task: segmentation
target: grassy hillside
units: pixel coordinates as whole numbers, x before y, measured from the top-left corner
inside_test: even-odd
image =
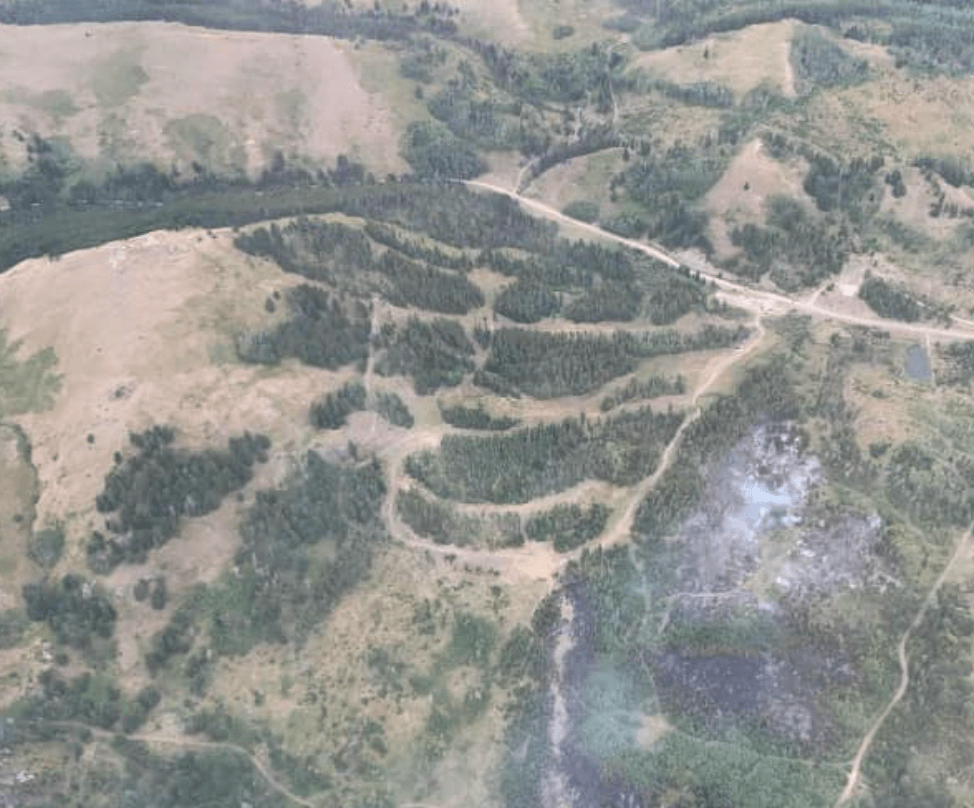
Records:
[[[972,16],[964,3],[814,0],[387,3],[0,0],[0,521],[0,780],[17,804],[231,806],[720,806],[969,805],[973,796],[971,538],[974,468],[970,398],[974,367],[974,169],[971,164]]]

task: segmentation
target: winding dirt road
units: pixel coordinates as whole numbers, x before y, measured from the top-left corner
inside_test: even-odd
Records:
[[[159,744],[194,749],[204,749],[229,751],[246,758],[272,789],[278,792],[292,802],[305,808],[320,808],[319,804],[310,801],[294,793],[277,780],[273,773],[255,756],[241,746],[228,742],[209,741],[150,733],[134,733],[123,735],[127,740],[152,744]],[[22,723],[88,732],[94,737],[111,742],[119,733],[93,727],[79,722],[69,721],[50,721],[38,719],[21,722]]]
[[[967,544],[974,528],[973,523],[959,539],[953,554],[935,581],[912,622],[903,634],[897,647],[898,660],[901,672],[900,681],[896,691],[887,705],[876,717],[860,744],[854,757],[846,785],[835,804],[836,808],[847,802],[852,796],[860,778],[861,766],[869,751],[876,735],[898,703],[902,700],[906,693],[910,682],[907,644],[912,634],[920,625],[927,611],[934,601],[951,568]]]
[[[627,507],[598,542],[604,547],[627,541],[630,534],[640,505],[672,463],[684,432],[702,413],[702,407],[698,403],[729,368],[739,362],[756,349],[763,339],[766,333],[759,319],[754,322],[755,331],[747,342],[735,349],[733,353],[716,359],[693,394],[691,400],[691,405],[695,405],[696,409],[686,417],[665,449],[656,470],[632,489]]]
[[[681,260],[658,245],[617,235],[598,226],[575,219],[542,202],[494,184],[475,180],[462,181],[466,186],[504,195],[549,219],[570,225],[589,234],[632,248],[675,268],[686,266],[717,286],[731,302],[758,314],[783,314],[792,310],[822,318],[921,338],[926,336],[943,340],[974,340],[974,322],[955,318],[952,329],[842,313],[817,303],[817,298],[803,301],[778,292],[759,289],[721,277],[719,271],[703,258],[686,254]]]

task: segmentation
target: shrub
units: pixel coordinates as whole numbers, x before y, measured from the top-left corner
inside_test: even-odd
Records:
[[[557,313],[561,304],[558,296],[542,285],[519,280],[501,291],[494,303],[494,312],[516,322],[528,324],[533,323]]]
[[[440,406],[440,415],[446,423],[459,428],[492,431],[504,431],[513,427],[519,423],[518,419],[507,416],[494,417],[483,406],[481,402],[475,407],[467,407],[463,405],[457,405],[450,407]]]
[[[45,569],[49,569],[55,566],[61,557],[63,551],[65,538],[62,527],[58,526],[39,531],[31,539],[28,546],[28,553],[32,560]]]
[[[68,573],[57,583],[40,582],[28,584],[23,587],[23,595],[29,620],[47,623],[59,641],[80,648],[87,648],[95,638],[107,639],[113,634],[116,618],[116,612],[106,593],[80,576]]]
[[[408,407],[396,393],[379,393],[377,397],[376,410],[383,418],[393,425],[408,429],[413,427],[415,418]]]
[[[599,203],[585,200],[577,200],[569,203],[562,209],[562,213],[568,217],[588,223],[593,223],[599,219],[600,211],[600,207]]]
[[[352,382],[346,384],[336,392],[327,394],[324,398],[313,403],[310,409],[310,421],[313,426],[319,429],[337,430],[346,424],[348,415],[355,411],[364,410],[366,399],[366,390],[361,382]]]

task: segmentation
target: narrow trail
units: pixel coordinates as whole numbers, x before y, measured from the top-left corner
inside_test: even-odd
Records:
[[[230,742],[207,741],[175,736],[149,733],[134,733],[123,735],[127,740],[152,744],[157,744],[194,749],[205,749],[230,751],[247,759],[269,786],[292,802],[305,808],[320,808],[319,804],[310,801],[294,793],[281,783],[261,761],[243,747]],[[117,737],[118,733],[93,727],[79,722],[67,721],[30,720],[23,723],[89,732],[94,737],[109,741]]]
[[[588,543],[568,553],[557,553],[549,543],[530,542],[521,547],[498,549],[475,549],[439,544],[419,537],[400,519],[395,503],[397,495],[402,486],[405,458],[418,449],[435,447],[446,430],[440,427],[409,434],[383,453],[389,478],[387,495],[382,508],[383,518],[392,537],[411,549],[451,557],[468,565],[492,567],[504,573],[506,577],[551,578],[559,573],[565,565],[596,545],[608,547],[628,540],[639,506],[674,460],[683,433],[703,411],[698,403],[710,390],[726,371],[752,353],[761,343],[766,333],[760,319],[755,319],[753,333],[747,342],[737,347],[732,353],[718,356],[705,371],[699,384],[690,398],[690,404],[697,407],[682,423],[664,450],[656,470],[625,493],[626,507],[598,541]],[[590,481],[544,498],[545,503],[551,504],[570,499],[580,490],[588,490],[592,485]],[[498,512],[528,513],[539,506],[538,500],[520,505],[499,507]],[[486,508],[482,505],[469,506],[457,507],[462,512]]]
[[[386,465],[388,480],[386,496],[382,506],[382,517],[392,538],[413,550],[452,558],[462,563],[476,567],[489,567],[497,569],[509,577],[538,579],[549,577],[559,569],[563,560],[548,543],[531,542],[522,547],[496,550],[464,548],[453,545],[442,545],[419,537],[401,520],[396,505],[397,494],[403,487],[404,465],[406,457],[416,451],[435,448],[449,429],[441,426],[408,433],[404,438],[378,453]]]
[[[754,322],[755,332],[746,343],[738,347],[733,353],[718,358],[703,378],[702,382],[693,393],[690,404],[697,408],[686,417],[664,451],[657,468],[654,473],[635,486],[630,494],[628,506],[598,542],[605,547],[628,540],[640,505],[672,463],[684,432],[701,414],[703,410],[698,403],[729,368],[742,360],[757,348],[763,340],[766,332],[759,318]]]
[[[898,660],[901,672],[900,682],[892,698],[883,710],[878,714],[860,744],[854,757],[846,785],[835,804],[836,808],[847,802],[852,796],[860,778],[862,764],[870,749],[875,737],[893,710],[906,694],[910,683],[907,644],[912,634],[920,625],[927,611],[934,601],[950,570],[962,551],[966,548],[974,527],[973,523],[960,538],[952,555],[933,584],[915,617],[902,636],[897,647]]]
[[[525,175],[533,173],[537,158],[532,158],[523,166],[518,175],[513,188],[513,193],[520,194],[527,190],[530,183],[534,178],[533,175],[525,182]]]
[[[789,36],[782,42],[783,50],[782,68],[783,70],[783,85],[782,90],[786,98],[795,98],[797,95],[797,90],[794,70],[791,59],[791,40]]]

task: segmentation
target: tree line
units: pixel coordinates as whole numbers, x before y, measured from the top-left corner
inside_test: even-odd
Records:
[[[317,286],[303,284],[287,291],[285,296],[288,309],[288,316],[270,329],[244,332],[236,337],[236,352],[242,361],[256,364],[275,365],[287,358],[295,358],[307,365],[333,370],[346,365],[356,363],[363,369],[368,355],[372,313],[363,301],[345,301]]]
[[[599,479],[618,485],[630,485],[652,473],[665,446],[672,438],[683,419],[683,413],[656,413],[647,407],[603,420],[569,419],[553,424],[545,424],[491,436],[446,435],[437,452],[424,452],[407,458],[406,471],[440,498],[465,502],[521,503],[568,488],[586,479]]]
[[[452,271],[445,271],[409,257],[391,248],[377,255],[373,250],[370,239],[363,230],[338,223],[301,218],[284,226],[259,227],[234,239],[235,246],[247,253],[272,259],[283,269],[316,281],[325,282],[358,295],[380,292],[392,305],[415,307],[447,314],[463,314],[484,304],[483,292],[463,275]],[[379,230],[373,225],[373,232],[384,233],[388,242],[390,229]]]
[[[568,395],[578,395],[597,389],[609,381],[633,371],[641,360],[655,356],[729,347],[747,336],[747,330],[742,327],[732,329],[708,324],[696,333],[684,334],[674,331],[659,331],[636,335],[628,332],[616,332],[610,336],[579,333],[552,333],[506,328],[494,332],[489,355],[483,370],[504,379],[515,388],[538,398],[553,398]]]
[[[475,351],[462,326],[455,321],[441,318],[428,322],[411,316],[404,327],[388,326],[382,330],[379,346],[385,350],[375,361],[375,371],[381,375],[408,375],[412,377],[416,392],[421,395],[432,394],[441,387],[454,387],[461,383],[465,375],[474,370],[473,356]]]
[[[267,2],[241,2],[237,0],[91,0],[82,5],[66,0],[9,0],[0,10],[0,23],[17,25],[41,25],[88,22],[143,21],[153,20],[227,30],[262,31],[281,33],[327,36],[349,39],[407,40],[416,33],[424,31],[441,35],[453,35],[457,29],[449,6],[423,4],[415,13],[396,13],[371,9],[358,13],[332,5],[308,6],[294,0],[271,0]]]
[[[202,516],[217,509],[228,494],[241,488],[251,480],[255,462],[266,462],[270,441],[265,435],[247,433],[230,439],[226,450],[207,449],[196,452],[172,447],[175,434],[171,428],[156,426],[144,432],[130,434],[130,443],[139,451],[123,459],[121,453],[116,453],[116,464],[105,477],[104,485],[95,502],[98,512],[108,514],[105,524],[109,537],[95,531],[89,541],[86,552],[89,566],[98,573],[106,573],[122,562],[144,562],[150,549],[161,546],[179,533],[181,518]]]

